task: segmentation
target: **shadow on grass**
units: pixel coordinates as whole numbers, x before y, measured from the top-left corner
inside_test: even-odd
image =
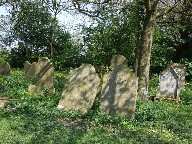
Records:
[[[110,120],[105,122],[107,117],[99,115],[94,119],[86,121],[81,121],[82,119],[78,115],[68,114],[62,111],[58,110],[47,108],[28,107],[24,109],[19,109],[12,111],[8,111],[4,109],[0,109],[0,123],[1,127],[0,132],[0,143],[37,143],[41,144],[48,143],[59,143],[64,144],[71,143],[69,144],[82,143],[145,143],[175,143],[190,142],[186,138],[191,138],[190,133],[187,137],[181,136],[186,132],[179,134],[176,133],[172,130],[165,127],[169,124],[163,126],[160,122],[146,121],[139,121],[135,120],[131,121],[125,121],[125,124],[121,121],[114,123]],[[100,124],[102,122],[96,123],[96,119],[99,119],[99,121],[103,121],[106,123]],[[176,128],[175,124],[178,124],[174,122],[173,126]],[[165,121],[162,121],[162,124],[165,124]]]
[[[25,109],[25,110],[6,111],[2,109],[0,111],[0,124],[6,126],[1,128],[3,129],[0,132],[0,137],[4,138],[0,139],[0,143],[53,143],[75,143],[79,139],[86,133],[86,129],[81,128],[78,124],[72,125],[74,124],[69,124],[73,122],[73,120],[67,121],[58,121],[58,119],[56,119],[56,114],[51,115],[51,113],[47,114],[48,113],[42,113],[42,111],[40,110],[35,110],[31,109],[29,110]]]

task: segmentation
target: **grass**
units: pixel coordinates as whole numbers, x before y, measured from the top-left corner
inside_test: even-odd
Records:
[[[75,143],[80,144],[98,143],[102,144],[133,143],[170,143],[181,144],[179,143],[187,144],[192,142],[192,102],[191,104],[192,96],[192,88],[191,83],[187,85],[186,90],[182,92],[181,97],[183,102],[179,104],[168,102],[137,101],[136,117],[133,121],[124,117],[106,115],[98,110],[97,106],[91,111],[82,117],[77,111],[62,111],[57,109],[56,107],[60,98],[61,93],[65,84],[67,72],[60,73],[56,73],[55,80],[56,93],[51,95],[46,94],[45,96],[31,95],[27,94],[27,87],[33,80],[24,78],[23,71],[15,71],[12,75],[4,77],[0,77],[0,96],[5,96],[11,98],[16,98],[21,100],[19,101],[11,101],[6,104],[5,108],[0,108],[0,143],[12,143],[10,144],[19,143],[30,143],[49,144],[53,143],[64,144],[70,143],[71,144]]]

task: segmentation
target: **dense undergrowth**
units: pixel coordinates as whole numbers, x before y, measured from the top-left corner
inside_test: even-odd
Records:
[[[0,108],[0,143],[47,143],[45,144],[54,143],[101,143],[105,144],[108,143],[151,143],[192,143],[192,84],[188,83],[185,90],[181,94],[181,103],[164,102],[160,101],[155,102],[149,101],[137,101],[136,116],[134,120],[131,120],[124,117],[106,115],[98,110],[98,99],[92,110],[83,116],[75,111],[70,111],[70,112],[58,110],[56,107],[60,98],[64,86],[66,82],[66,76],[68,72],[56,73],[55,76],[55,83],[56,93],[51,95],[46,93],[44,96],[33,95],[27,94],[27,88],[30,83],[32,83],[33,79],[25,79],[23,71],[16,71],[12,72],[12,75],[4,77],[0,77],[0,97],[7,97],[17,99],[17,101],[11,101],[6,104],[4,108]],[[151,81],[151,93],[154,94],[157,79],[155,76]]]

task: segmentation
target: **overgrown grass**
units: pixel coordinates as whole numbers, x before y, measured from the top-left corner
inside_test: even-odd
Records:
[[[66,78],[67,72],[60,73],[56,73],[55,80],[56,93],[51,95],[37,96],[27,94],[27,87],[32,81],[32,79],[25,79],[22,71],[15,71],[12,75],[5,77],[0,77],[0,96],[6,96],[10,98],[16,98],[21,100],[19,101],[12,101],[6,104],[5,108],[0,108],[0,143],[49,143],[59,143],[63,144],[68,143],[99,143],[103,144],[110,143],[108,144],[127,143],[179,143],[192,143],[192,106],[191,102],[192,92],[192,88],[190,84],[188,84],[186,90],[182,92],[181,97],[183,102],[179,104],[168,102],[137,101],[136,117],[134,121],[123,117],[106,115],[98,110],[97,105],[90,112],[83,116],[75,111],[70,111],[70,112],[58,110],[56,107],[60,98],[61,93],[66,82]]]

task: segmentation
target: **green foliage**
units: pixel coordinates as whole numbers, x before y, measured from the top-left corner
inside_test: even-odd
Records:
[[[5,39],[6,39],[5,44],[11,47],[10,63],[12,67],[18,67],[20,68],[24,66],[22,64],[26,61],[24,60],[32,61],[37,60],[39,55],[40,56],[47,55],[49,52],[49,42],[51,37],[50,32],[51,34],[51,22],[53,19],[50,12],[49,12],[47,7],[41,5],[40,3],[36,2],[23,2],[18,5],[19,7],[18,11],[12,10],[14,11],[10,11],[11,16],[10,17],[10,21],[13,22],[13,25],[7,33]]]
[[[185,65],[186,67],[186,80],[191,81],[192,81],[192,61],[190,61],[190,60],[186,58],[182,58],[181,61],[181,63]]]
[[[192,5],[191,1],[184,1],[186,2],[181,2],[175,9],[175,10],[171,12],[166,14],[165,18],[159,18],[158,20],[158,24],[155,35],[154,40],[154,44],[152,54],[152,67],[155,66],[152,69],[152,72],[156,72],[156,70],[160,70],[171,62],[171,61],[175,63],[181,63],[186,65],[188,70],[187,71],[187,75],[186,80],[190,81],[192,77],[191,72],[191,64],[192,59],[191,55],[192,51],[192,25],[191,27],[192,19]],[[159,67],[156,66],[161,66]]]
[[[141,121],[159,121],[168,116],[170,108],[171,108],[172,104],[167,103],[163,102],[155,102],[155,103],[151,101],[143,101],[145,102],[138,100],[140,101],[137,101],[136,118],[136,120]]]
[[[0,96],[6,96],[10,98],[19,99],[18,101],[12,100],[6,104],[5,108],[0,108],[0,123],[1,127],[0,134],[0,143],[139,143],[137,142],[146,143],[189,143],[192,138],[192,115],[191,111],[192,107],[191,103],[187,103],[187,99],[191,92],[191,85],[187,85],[189,86],[185,93],[182,93],[181,98],[186,99],[186,103],[177,104],[173,103],[163,102],[137,101],[136,112],[136,117],[134,121],[123,117],[108,115],[102,112],[98,109],[99,105],[99,98],[95,103],[93,109],[83,116],[77,111],[64,111],[56,108],[65,84],[67,75],[68,75],[69,71],[60,72],[56,72],[55,77],[55,83],[56,93],[51,95],[47,94],[43,96],[35,95],[29,95],[26,91],[28,85],[34,80],[30,79],[28,80],[24,78],[24,73],[21,71],[14,71],[10,76],[0,77],[0,82],[1,86],[4,90],[0,91]],[[156,76],[151,79],[155,82]],[[182,96],[188,96],[185,98]]]
[[[11,98],[16,98],[25,93],[26,93],[27,87],[28,89],[28,85],[31,81],[32,83],[32,79],[25,79],[23,75],[24,75],[24,72],[20,70],[16,70],[18,71],[13,71],[13,74],[8,76],[0,77],[0,93],[3,93],[3,96],[7,96]]]
[[[41,5],[43,4],[38,2],[32,1],[34,2],[22,2],[17,5],[18,9],[10,11],[10,17],[9,21],[13,22],[13,24],[7,32],[3,40],[5,46],[9,46],[10,48],[9,62],[12,67],[16,67],[21,68],[23,67],[23,63],[27,60],[31,62],[37,61],[40,56],[44,56],[49,57],[53,61],[55,68],[60,70],[69,67],[74,67],[79,65],[80,53],[80,46],[74,43],[69,33],[65,31],[64,26],[61,26],[58,21],[54,18],[46,5]]]
[[[151,75],[149,83],[149,95],[151,96],[155,96],[157,93],[159,82],[159,78],[157,74],[152,74],[154,75]]]
[[[183,102],[187,104],[192,104],[192,83],[188,83],[185,85],[185,89],[181,91],[180,97]]]
[[[124,55],[128,60],[128,65],[133,66],[134,59],[135,55],[135,50],[138,46],[138,36],[140,32],[140,25],[138,21],[138,16],[137,5],[134,4],[136,3],[128,3],[125,9],[119,13],[118,14],[112,10],[108,10],[108,16],[106,16],[104,20],[100,21],[97,26],[92,26],[84,28],[83,31],[85,34],[84,39],[83,37],[85,50],[86,57],[86,61],[94,65],[105,65],[103,66],[109,65],[111,59],[113,55],[120,54]]]
[[[20,9],[16,14],[14,10],[12,14],[12,19],[16,19],[15,23],[13,27],[14,34],[12,35],[14,39],[19,39],[20,41],[24,41],[26,45],[29,44],[34,46],[33,50],[35,51],[39,48],[48,44],[51,37],[50,38],[51,22],[53,19],[50,12],[49,12],[47,7],[43,6],[39,3],[28,2],[26,3],[22,3],[18,6],[20,6]]]
[[[171,131],[177,135],[184,138],[184,139],[188,139],[191,135],[190,136],[191,131],[190,129],[192,125],[190,124],[192,116],[189,112],[189,108],[191,108],[191,105],[178,104],[165,102],[154,102],[156,103],[150,102],[146,102],[140,101],[137,103],[136,118],[139,121],[146,121],[150,122],[152,127],[156,127],[163,128],[163,129]]]
[[[158,26],[155,31],[154,39],[152,49],[151,65],[150,69],[152,74],[157,73],[161,73],[159,72],[166,68],[166,66],[170,64],[173,58],[174,52],[175,52],[175,48],[172,46],[172,42],[171,38],[166,35]]]
[[[156,119],[157,116],[155,115],[153,107],[153,102],[149,101],[148,101],[144,103],[141,101],[137,101],[137,108],[136,115],[136,119],[143,121],[154,121],[152,120]]]
[[[9,52],[6,50],[0,50],[0,62],[5,61],[7,61],[9,56]]]
[[[69,73],[70,70],[65,70],[67,71],[57,72],[55,73],[54,78],[54,84],[57,89],[56,90],[57,92],[61,93],[63,90],[66,83],[66,78]]]

